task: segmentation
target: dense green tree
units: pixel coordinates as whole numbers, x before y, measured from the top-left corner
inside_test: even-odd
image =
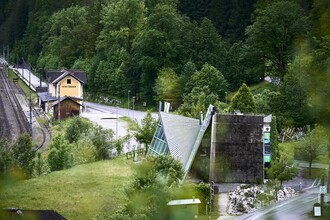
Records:
[[[313,124],[315,121],[313,114],[313,110],[310,105],[307,92],[305,86],[301,82],[301,78],[304,76],[298,72],[299,68],[291,68],[284,78],[284,82],[280,84],[280,89],[281,95],[280,100],[277,100],[277,115],[282,116],[286,119],[286,125],[303,126],[309,124]],[[292,67],[298,67],[296,64]]]
[[[88,21],[88,11],[86,7],[76,6],[71,7],[55,13],[50,17],[48,22],[44,25],[45,33],[43,36],[43,49],[38,61],[38,66],[45,66],[46,68],[71,67],[77,59],[81,56],[85,57],[94,45],[89,42],[94,40],[92,32],[93,30],[91,25]]]
[[[168,68],[164,68],[162,69],[161,69],[156,80],[154,90],[156,95],[155,98],[156,101],[161,101],[165,100],[170,102],[178,100],[180,97],[180,85],[179,78],[176,73],[172,69]]]
[[[188,61],[183,67],[183,68],[179,77],[181,88],[181,94],[186,94],[190,92],[191,90],[187,84],[189,81],[193,73],[195,73],[197,70],[196,66],[192,61]]]
[[[103,27],[98,39],[98,43],[97,45],[99,49],[110,50],[117,47],[121,47],[125,49],[128,53],[131,53],[133,41],[143,27],[146,20],[145,16],[146,12],[144,1],[136,0],[114,0],[116,1],[111,1],[102,9],[101,14],[101,23]]]
[[[298,4],[290,1],[276,1],[265,8],[256,10],[256,18],[252,25],[246,29],[247,39],[247,43],[250,47],[252,49],[261,55],[265,60],[264,64],[267,68],[267,72],[283,80],[284,76],[287,71],[288,65],[293,59],[294,55],[294,42],[306,36],[309,27],[307,17]]]
[[[320,38],[319,40],[315,38],[312,42],[313,46],[312,50],[307,50],[304,55],[299,62],[300,66],[300,70],[303,76],[299,78],[299,84],[302,85],[306,96],[307,94],[308,99],[313,106],[313,110],[318,122],[319,123],[330,128],[330,109],[327,107],[330,105],[329,101],[330,91],[329,82],[330,84],[330,68],[329,70],[330,62],[330,35],[327,35]]]
[[[202,88],[202,87],[206,86],[209,88],[210,92],[211,93],[215,94],[222,99],[226,98],[225,97],[225,93],[227,90],[227,82],[224,78],[221,72],[211,65],[207,64],[204,64],[201,70],[196,72],[192,75],[190,80],[186,86],[190,88],[198,87]]]
[[[266,169],[266,172],[268,176],[272,179],[278,179],[276,180],[280,181],[280,188],[282,188],[282,184],[285,180],[286,181],[293,179],[298,173],[298,168],[293,166],[292,165],[292,161],[291,163],[284,159],[280,159],[272,162],[271,167],[271,168]]]
[[[196,65],[198,69],[202,67],[206,62],[213,66],[219,69],[224,66],[224,60],[226,52],[226,45],[217,32],[212,22],[208,18],[203,18],[200,24],[193,33],[194,38],[193,47],[193,54],[191,58]]]
[[[328,151],[330,143],[329,142],[329,137],[326,130],[322,127],[318,126],[310,132],[306,134],[306,136],[298,142],[295,148],[295,152],[296,154],[300,159],[308,161],[309,165],[309,175],[311,175],[311,173],[312,163],[322,155],[326,153]]]
[[[231,112],[235,110],[239,110],[243,113],[254,113],[256,112],[256,108],[254,99],[252,94],[250,90],[245,83],[244,83],[237,92],[232,99],[229,107],[229,111]]]
[[[21,39],[24,35],[26,27],[28,21],[29,7],[29,2],[22,0],[12,0],[10,1],[1,1],[0,6],[0,43],[7,45],[11,47],[16,43],[14,42]]]
[[[113,97],[120,97],[125,95],[128,87],[127,79],[125,75],[124,70],[125,63],[128,58],[128,54],[126,50],[122,48],[112,51],[106,56],[105,60],[101,60],[98,64],[94,74],[92,76],[93,78],[91,84],[91,90],[100,93],[107,94]]]
[[[156,130],[157,124],[157,123],[156,119],[153,118],[150,111],[148,111],[144,118],[143,117],[141,125],[139,124],[138,123],[138,128],[136,133],[134,135],[138,142],[145,144],[146,148],[146,152],[148,151],[148,147],[152,140],[154,134]]]
[[[254,95],[254,97],[256,108],[256,113],[263,114],[270,114],[274,113],[274,100],[276,100],[281,97],[282,97],[280,92],[274,91],[272,91],[268,89],[264,89],[263,91]]]
[[[162,4],[157,4],[149,16],[147,20],[146,28],[139,34],[133,44],[134,58],[137,62],[139,66],[139,71],[141,75],[142,90],[144,99],[148,99],[152,98],[154,94],[153,91],[154,84],[157,77],[157,72],[164,67],[170,67],[174,69],[185,59],[184,56],[182,42],[182,37],[184,34],[183,29],[185,20],[172,5]]]
[[[32,143],[32,138],[26,133],[24,133],[17,139],[11,147],[12,148],[12,152],[14,164],[16,166],[23,171],[24,175],[28,178],[32,177],[33,172],[35,163],[34,160],[36,153],[34,147]]]
[[[247,1],[233,0],[229,1],[225,0],[180,0],[178,6],[179,10],[189,16],[191,19],[199,21],[206,17],[211,20],[214,24],[219,34],[227,40],[231,42],[236,42],[244,39],[244,32],[246,27],[251,23],[250,14],[253,13],[255,0],[245,0]]]
[[[207,109],[210,104],[217,106],[218,102],[218,96],[211,92],[208,86],[201,87],[194,87],[191,91],[191,92],[183,96],[183,104],[179,107],[178,111],[177,109],[178,114],[186,116],[195,118],[199,118],[200,116],[200,112],[203,112],[204,116],[206,113]]]

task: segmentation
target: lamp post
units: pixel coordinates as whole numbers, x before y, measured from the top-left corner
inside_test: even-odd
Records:
[[[128,92],[128,118],[129,116],[129,109],[130,111],[129,106],[129,95],[131,91],[129,89]]]
[[[134,116],[134,108],[135,96],[133,96],[133,123],[135,119]]]

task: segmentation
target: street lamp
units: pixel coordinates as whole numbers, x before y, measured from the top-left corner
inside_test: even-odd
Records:
[[[131,91],[129,89],[128,91],[128,118],[129,116],[129,95]]]
[[[227,105],[227,92],[225,92],[225,101]]]
[[[134,116],[134,108],[135,96],[133,96],[133,123],[135,119]]]

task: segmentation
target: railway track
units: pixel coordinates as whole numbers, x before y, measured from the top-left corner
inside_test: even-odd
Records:
[[[7,138],[10,142],[18,138],[22,133],[26,132],[30,133],[30,126],[25,115],[23,110],[15,94],[21,92],[16,88],[14,88],[9,80],[2,70],[0,69],[0,110],[0,123],[5,125],[1,127],[0,138]]]

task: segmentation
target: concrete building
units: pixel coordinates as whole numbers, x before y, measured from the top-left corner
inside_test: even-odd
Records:
[[[159,115],[160,120],[149,149],[148,154],[151,155],[168,154],[179,160],[183,165],[185,175],[184,179],[188,175],[205,181],[224,182],[240,182],[245,183],[261,181],[264,179],[265,157],[270,158],[271,154],[270,150],[264,142],[264,134],[270,131],[270,126],[271,116],[265,117],[261,115],[226,114],[216,113],[215,108],[211,105],[208,110],[205,117],[201,116],[200,120],[168,113],[160,112]],[[270,135],[265,135],[268,139]],[[270,144],[270,139],[266,140]]]

